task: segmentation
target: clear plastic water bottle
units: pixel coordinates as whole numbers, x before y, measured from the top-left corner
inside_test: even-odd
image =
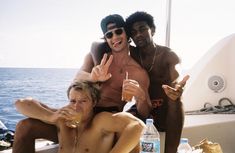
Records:
[[[144,130],[140,139],[140,153],[160,153],[160,136],[158,132],[153,123],[153,119],[147,119],[146,122],[146,128]]]
[[[177,150],[177,153],[191,153],[192,151],[192,149],[188,142],[188,139],[186,138],[181,138],[180,143]]]

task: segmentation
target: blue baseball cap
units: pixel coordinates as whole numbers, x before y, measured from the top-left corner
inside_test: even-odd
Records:
[[[104,35],[108,30],[107,27],[108,24],[113,23],[114,23],[116,28],[124,27],[125,29],[125,22],[122,16],[121,16],[117,14],[111,14],[113,15],[109,15],[102,19],[101,23],[100,25]]]

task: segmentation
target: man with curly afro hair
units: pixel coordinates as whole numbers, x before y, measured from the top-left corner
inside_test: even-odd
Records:
[[[182,131],[184,119],[184,114],[182,106],[181,97],[183,91],[183,87],[190,76],[185,76],[181,82],[177,83],[176,80],[179,75],[175,67],[180,62],[179,58],[170,48],[163,46],[158,45],[154,42],[153,37],[155,33],[155,26],[153,16],[145,12],[139,12],[137,11],[129,16],[126,20],[127,32],[134,42],[137,47],[132,47],[131,52],[131,56],[148,72],[150,79],[150,84],[149,93],[152,104],[153,109],[150,115],[154,120],[155,125],[159,131],[163,131],[166,132],[165,143],[165,153],[176,153],[179,143]]]

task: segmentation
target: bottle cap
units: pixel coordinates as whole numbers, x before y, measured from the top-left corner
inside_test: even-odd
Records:
[[[154,120],[153,122],[153,119],[146,119],[146,124],[153,124]]]
[[[180,141],[180,143],[188,143],[188,138],[181,138]]]

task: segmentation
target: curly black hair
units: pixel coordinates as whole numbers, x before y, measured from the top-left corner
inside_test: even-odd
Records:
[[[148,12],[141,11],[137,11],[126,18],[126,29],[128,33],[128,35],[129,35],[133,25],[135,22],[144,21],[148,24],[149,27],[154,29],[155,31],[155,27],[154,20],[153,16],[147,13]]]

